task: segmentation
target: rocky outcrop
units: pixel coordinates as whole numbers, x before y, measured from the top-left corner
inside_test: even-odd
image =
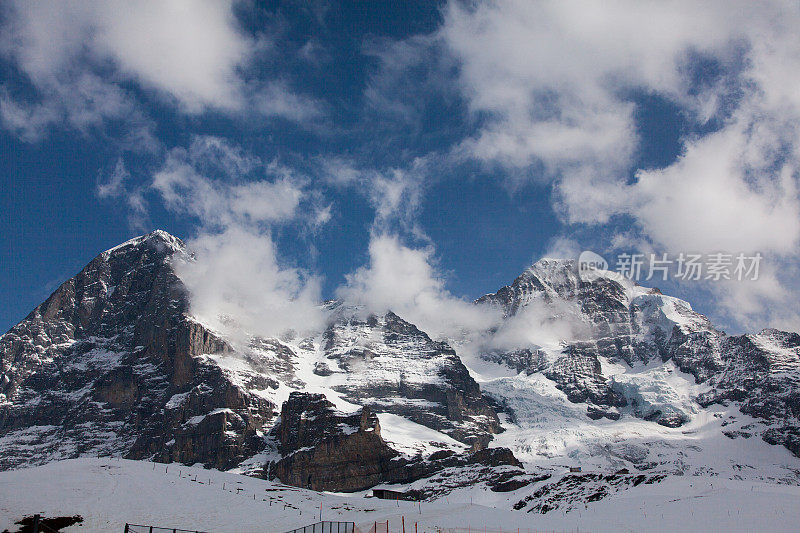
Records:
[[[380,427],[377,417],[365,406],[358,414],[339,413],[324,395],[294,392],[284,404],[281,411],[281,420],[275,430],[281,452],[285,456],[275,465],[274,473],[284,483],[318,490],[353,491],[363,490],[383,481],[389,471],[400,467],[399,463],[392,464],[399,454],[388,446],[380,436]]]
[[[0,438],[4,451],[0,466],[4,468],[87,454],[109,454],[229,468],[263,447],[263,439],[255,438],[263,425],[273,417],[274,405],[232,384],[220,368],[203,361],[200,355],[229,351],[227,343],[188,316],[189,301],[186,289],[173,271],[172,260],[190,260],[181,241],[159,230],[101,254],[0,339]]]
[[[625,398],[611,388],[606,378],[602,375],[600,362],[593,346],[588,343],[575,343],[566,348],[563,356],[559,357],[544,373],[546,377],[556,382],[558,388],[564,392],[569,400],[575,403],[588,402],[597,406],[620,407],[626,404]]]
[[[323,349],[327,359],[335,362],[342,374],[343,383],[334,387],[347,400],[357,404],[369,406],[374,412],[389,412],[442,432],[477,449],[486,446],[494,434],[503,430],[490,400],[483,396],[479,387],[454,350],[447,343],[434,341],[418,328],[391,312],[381,316],[371,315],[361,318],[356,310],[341,308],[334,313],[332,322],[325,332]]]
[[[450,469],[482,467],[486,479],[492,478],[488,473],[497,467],[505,467],[503,482],[514,476],[525,474],[521,464],[507,448],[482,449],[468,455],[459,455],[449,450],[438,451],[425,459],[404,457],[387,445],[380,435],[380,425],[376,416],[366,407],[353,414],[340,413],[322,394],[293,392],[282,407],[280,423],[275,427],[274,434],[283,457],[269,470],[284,483],[313,489],[349,492],[363,490],[379,483],[408,483]]]
[[[758,334],[729,337],[723,340],[720,356],[722,370],[707,380],[713,387],[697,399],[701,405],[737,403],[741,412],[760,420],[769,427],[761,437],[770,444],[782,444],[800,458],[800,334],[767,329]]]
[[[519,510],[525,509],[527,512],[545,514],[551,511],[561,509],[567,512],[606,498],[617,492],[630,489],[642,484],[646,485],[659,483],[667,476],[660,474],[651,475],[641,474],[633,475],[626,473],[619,472],[614,474],[601,474],[595,473],[567,475],[556,481],[544,484],[528,496],[512,505],[514,509]]]
[[[255,337],[236,348],[191,317],[189,295],[172,267],[176,261],[192,261],[181,240],[159,231],[129,241],[100,255],[0,339],[0,439],[4,450],[1,468],[90,454],[108,454],[229,469],[261,450],[278,414],[270,399],[282,385],[301,390],[306,385],[295,373],[299,350],[317,350],[315,343],[307,339],[292,347],[277,339]],[[314,365],[316,375],[329,377],[347,373],[348,378],[337,387],[347,399],[365,406],[358,421],[340,413],[326,418],[327,407],[298,425],[280,424],[280,431],[298,431],[280,440],[285,459],[275,468],[288,482],[306,486],[310,473],[313,485],[350,490],[394,477],[408,477],[399,469],[398,453],[382,442],[375,412],[390,412],[439,430],[478,449],[486,445],[492,434],[501,430],[497,414],[452,348],[431,338],[393,313],[361,320],[336,314],[325,334],[325,361]],[[307,413],[324,404],[318,399],[298,407],[294,394],[282,420],[292,420],[294,409]],[[431,471],[420,466],[412,469],[417,477]]]

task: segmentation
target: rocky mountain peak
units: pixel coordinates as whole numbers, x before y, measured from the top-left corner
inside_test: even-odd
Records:
[[[114,254],[129,248],[134,248],[142,246],[148,246],[169,255],[175,252],[186,252],[186,245],[182,240],[161,229],[157,229],[149,233],[135,237],[123,243],[105,251],[102,255],[109,255]]]
[[[325,330],[306,337],[228,339],[191,317],[189,293],[173,268],[173,260],[192,257],[183,241],[160,230],[130,240],[100,254],[0,339],[0,469],[100,453],[229,469],[246,463],[249,472],[260,473],[268,456],[276,468],[267,470],[289,483],[327,490],[361,490],[380,482],[405,482],[481,462],[480,475],[491,477],[498,456],[512,477],[522,474],[515,453],[531,461],[567,454],[606,458],[616,465],[667,465],[668,461],[633,445],[622,445],[629,427],[636,427],[635,438],[675,438],[727,408],[721,438],[760,437],[800,455],[800,335],[769,329],[756,334],[728,337],[685,301],[608,277],[582,280],[570,260],[543,259],[527,269],[509,285],[476,301],[503,309],[503,323],[480,336],[523,331],[519,345],[491,345],[465,358],[461,344],[436,339],[395,312],[375,313],[337,301],[322,304],[330,316]],[[535,344],[538,330],[566,324],[557,342]],[[583,448],[567,448],[567,442],[578,442]]]
[[[264,445],[252,440],[257,430],[273,416],[274,406],[227,381],[221,369],[196,359],[203,354],[229,351],[228,343],[193,320],[189,314],[189,293],[171,266],[174,255],[187,253],[183,242],[161,230],[130,240],[100,254],[75,276],[63,284],[25,319],[0,338],[0,433],[6,452],[2,466],[40,462],[88,453],[112,453],[135,458],[149,457],[228,466],[243,458],[243,449],[253,451]],[[28,443],[33,433],[40,445],[32,448]],[[231,428],[238,428],[235,438]]]

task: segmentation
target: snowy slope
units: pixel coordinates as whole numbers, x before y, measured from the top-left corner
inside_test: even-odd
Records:
[[[321,506],[324,520],[354,521],[364,533],[376,522],[389,522],[389,531],[400,532],[402,516],[408,531],[429,532],[438,531],[581,531],[610,532],[647,530],[657,532],[704,531],[795,531],[800,517],[800,488],[703,477],[671,477],[659,483],[639,485],[635,490],[621,490],[600,501],[588,503],[566,513],[559,508],[544,515],[510,510],[510,503],[522,496],[526,489],[513,494],[484,492],[481,488],[464,489],[432,502],[390,501],[364,497],[364,493],[345,495],[317,493],[233,474],[200,468],[111,459],[81,459],[51,463],[41,467],[0,473],[0,529],[16,530],[13,522],[36,512],[46,517],[80,514],[84,519],[83,526],[74,526],[64,531],[120,532],[126,522],[219,532],[280,532],[318,521]]]
[[[494,445],[508,446],[527,464],[581,463],[604,469],[627,468],[675,473],[713,472],[728,477],[747,471],[752,475],[797,483],[797,459],[770,445],[782,444],[797,456],[800,449],[800,335],[773,330],[733,338],[715,329],[707,318],[693,311],[689,303],[601,272],[589,281],[580,278],[572,261],[547,259],[536,263],[510,285],[476,301],[480,305],[495,305],[504,311],[506,321],[496,330],[456,347],[482,388],[506,408],[506,432],[496,437]]]

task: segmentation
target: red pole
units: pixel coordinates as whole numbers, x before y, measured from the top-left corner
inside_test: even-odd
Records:
[[[404,518],[404,516],[401,516],[401,523],[402,533],[405,533]]]

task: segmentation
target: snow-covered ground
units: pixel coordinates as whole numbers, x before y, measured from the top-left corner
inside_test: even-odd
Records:
[[[64,531],[122,531],[126,522],[219,532],[280,532],[318,521],[321,506],[323,520],[353,521],[365,532],[376,522],[389,522],[389,531],[400,531],[402,516],[409,531],[432,532],[439,528],[455,531],[711,531],[796,531],[800,518],[800,487],[697,476],[672,476],[659,483],[636,486],[567,513],[557,509],[544,515],[510,510],[511,504],[534,491],[538,484],[510,493],[495,493],[474,488],[460,489],[434,502],[388,501],[365,497],[365,492],[347,495],[314,492],[238,475],[199,468],[103,458],[60,461],[38,467],[0,472],[0,530],[16,531],[15,521],[38,512],[47,517],[81,514],[85,521]]]

